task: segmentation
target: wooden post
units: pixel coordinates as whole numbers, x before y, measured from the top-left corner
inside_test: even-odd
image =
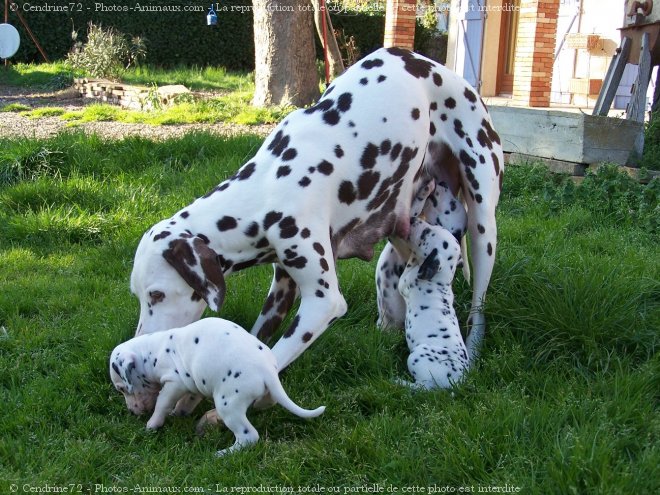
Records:
[[[4,20],[5,25],[7,22],[8,24],[8,1],[10,0],[5,0]],[[4,59],[4,64],[5,68],[8,68],[8,59]]]
[[[320,0],[312,0],[312,4],[314,8],[314,20],[317,32],[323,46],[327,40],[328,45],[327,50],[330,67],[330,73],[333,78],[337,77],[343,73],[345,69],[334,31],[329,12],[326,7],[322,9]],[[327,26],[327,31],[325,41],[322,30],[323,17],[325,16]]]
[[[630,53],[632,41],[629,37],[624,37],[612,60],[605,77],[604,82],[592,114],[595,115],[606,116],[610,109],[625,69]]]
[[[651,55],[649,47],[649,33],[644,33],[642,37],[638,76],[634,87],[632,99],[628,106],[627,113],[627,119],[643,123],[645,119],[646,105],[646,95],[650,79],[652,69],[651,60]],[[634,155],[638,158],[642,156],[644,145],[644,133],[642,130],[635,142],[633,150]]]
[[[15,7],[14,11],[23,25],[28,34],[34,43],[38,50],[42,56],[45,62],[49,63],[50,61],[46,55],[44,50],[38,41],[20,12],[20,8],[18,4],[12,0],[9,0],[9,4],[13,7]]]
[[[651,119],[653,119],[656,114],[660,109],[660,69],[659,69],[656,76],[652,106],[651,107]]]

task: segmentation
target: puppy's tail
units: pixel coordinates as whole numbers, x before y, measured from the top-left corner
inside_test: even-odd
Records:
[[[272,398],[283,407],[293,414],[303,418],[312,418],[321,415],[325,410],[325,405],[312,410],[302,408],[295,403],[289,398],[280,382],[278,375],[275,373],[268,376],[268,378],[265,382]]]

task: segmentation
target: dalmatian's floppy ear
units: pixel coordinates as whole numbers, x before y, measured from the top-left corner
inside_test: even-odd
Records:
[[[130,354],[115,357],[115,358],[111,364],[113,370],[120,378],[125,386],[126,393],[131,394],[133,393],[133,385],[131,376],[136,369],[137,357],[134,353],[128,353]]]
[[[221,308],[224,301],[226,289],[223,272],[218,255],[202,238],[196,237],[191,239],[177,239],[170,242],[168,248],[162,253],[165,259],[194,290],[199,296],[203,298],[211,309],[217,312]]]
[[[425,280],[430,281],[440,268],[440,261],[438,258],[438,251],[435,247],[432,252],[428,255],[424,261],[420,266],[418,270],[417,278],[421,280]]]

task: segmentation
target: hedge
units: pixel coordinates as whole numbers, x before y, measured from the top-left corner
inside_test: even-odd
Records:
[[[190,65],[219,65],[234,69],[252,70],[254,63],[252,15],[236,9],[241,6],[251,6],[251,0],[222,0],[220,6],[228,11],[218,11],[218,25],[213,27],[206,26],[206,12],[210,4],[185,0],[147,1],[133,0],[113,0],[107,3],[75,0],[79,3],[51,2],[52,5],[74,6],[74,12],[21,12],[48,56],[52,60],[64,59],[72,45],[71,32],[74,27],[84,40],[89,21],[108,27],[111,26],[126,34],[144,37],[147,42],[147,63],[161,66]],[[10,13],[10,23],[20,30],[21,46],[14,60],[28,62],[41,60],[39,53],[15,15]],[[198,8],[205,4],[204,11],[187,12],[183,10],[194,6]],[[180,12],[139,10],[143,9],[166,8]],[[97,3],[106,6],[106,10],[96,10]],[[126,11],[107,11],[111,9],[126,9]],[[20,9],[26,4],[20,3]]]
[[[84,41],[88,22],[114,27],[125,34],[144,37],[147,44],[147,64],[168,67],[179,65],[222,66],[232,70],[254,70],[254,51],[251,0],[223,0],[215,5],[218,16],[218,25],[210,28],[206,23],[207,5],[201,11],[187,12],[186,8],[203,6],[187,0],[148,0],[140,4],[140,0],[112,0],[112,3],[92,2],[53,2],[49,5],[73,6],[73,11],[63,12],[23,11],[24,5],[38,5],[20,3],[21,12],[50,59],[57,60],[65,58],[73,43],[71,33],[75,29]],[[331,8],[331,17],[335,30],[341,30],[347,37],[354,36],[359,52],[363,56],[382,46],[384,31],[384,11],[366,13],[348,12]],[[440,37],[418,24],[416,31],[416,49],[443,63],[447,37]],[[13,61],[20,62],[39,62],[41,56],[16,16],[10,12],[9,22],[20,31],[21,45]],[[322,49],[317,37],[316,45],[318,57],[322,59]],[[102,9],[96,8],[97,4],[104,5]]]

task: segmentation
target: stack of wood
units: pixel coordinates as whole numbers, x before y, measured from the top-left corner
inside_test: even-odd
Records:
[[[109,81],[104,79],[79,78],[74,80],[74,87],[82,97],[94,99],[106,103],[118,105],[126,108],[138,110],[149,110],[159,106],[168,106],[177,96],[190,93],[188,89],[181,85],[174,85],[150,88],[143,86],[133,86],[121,83]]]

